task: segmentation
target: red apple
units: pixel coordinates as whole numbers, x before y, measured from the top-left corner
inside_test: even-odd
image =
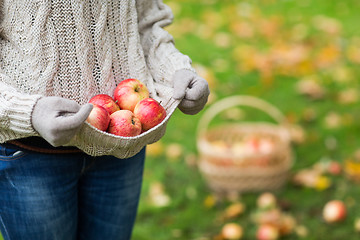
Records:
[[[108,128],[108,132],[115,135],[127,137],[132,137],[140,134],[142,129],[140,120],[137,118],[135,116],[131,111],[127,110],[119,110],[110,115],[110,123]]]
[[[139,119],[142,125],[142,131],[146,131],[152,128],[160,123],[165,119],[166,115],[166,110],[162,107],[160,103],[154,99],[150,98],[146,98],[142,100],[135,106],[134,112],[135,116]]]
[[[324,207],[323,210],[323,216],[324,220],[328,223],[340,222],[340,221],[344,220],[347,214],[347,210],[345,205],[344,202],[343,202],[339,200],[332,200],[328,202],[327,202]]]
[[[126,79],[119,83],[114,91],[114,98],[117,102],[117,103],[120,107],[122,109],[133,111],[137,103],[143,99],[148,98],[149,96],[149,91],[145,84],[143,84],[140,80],[136,79]]]
[[[258,227],[256,234],[256,238],[259,240],[274,240],[278,239],[280,234],[279,235],[279,230],[275,226],[268,224],[263,224]]]
[[[94,104],[93,103],[93,108],[89,115],[87,119],[87,122],[96,128],[102,131],[106,131],[108,127],[110,120],[110,116],[108,112],[104,107]]]
[[[100,94],[96,95],[89,100],[89,103],[92,103],[103,107],[108,111],[110,115],[114,112],[120,110],[120,108],[113,98],[110,96],[106,94]]]
[[[342,167],[341,164],[335,161],[331,161],[329,164],[327,171],[331,174],[334,175],[340,175],[342,171]]]
[[[243,229],[239,224],[233,223],[227,223],[222,227],[221,232],[222,237],[227,240],[240,240],[243,236]]]

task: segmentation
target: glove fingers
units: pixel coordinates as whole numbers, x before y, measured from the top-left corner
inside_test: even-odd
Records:
[[[184,108],[180,106],[179,109],[184,113],[188,115],[194,115],[201,111],[203,108],[204,107],[197,106],[196,108],[192,108],[188,109],[189,108]]]
[[[181,79],[177,78],[174,82],[173,87],[174,87],[174,91],[173,98],[176,99],[183,99],[184,97],[189,84],[189,80],[185,79]]]
[[[81,106],[79,110],[74,113],[69,112],[71,111],[64,112],[60,117],[56,118],[58,126],[58,130],[62,130],[73,129],[78,127],[86,120],[90,113],[94,105],[90,104],[86,104],[82,106]]]
[[[180,105],[179,104],[179,108],[183,113],[193,115],[201,111],[204,107],[205,106],[207,101],[207,97],[204,97],[199,100],[195,101],[183,99]]]
[[[204,107],[207,101],[207,97],[204,97],[199,100],[195,100],[197,101],[191,100],[183,99],[180,105],[183,108],[189,109],[194,108],[198,108],[196,107],[202,108]]]
[[[188,100],[191,100],[196,101],[200,99],[205,96],[208,96],[210,92],[209,89],[207,82],[203,81],[195,81],[191,87],[186,90],[185,96],[184,98]]]
[[[57,106],[59,110],[63,109],[65,111],[63,112],[75,113],[79,111],[81,106],[75,101],[67,99],[64,99],[62,98],[58,100],[58,106]]]

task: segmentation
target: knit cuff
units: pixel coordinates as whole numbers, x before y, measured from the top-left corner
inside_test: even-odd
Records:
[[[36,103],[41,97],[41,95],[19,95],[12,98],[11,101],[11,105],[8,109],[9,129],[10,129],[18,134],[23,135],[31,136],[32,135],[39,135],[35,130],[32,125],[31,118],[33,109]]]

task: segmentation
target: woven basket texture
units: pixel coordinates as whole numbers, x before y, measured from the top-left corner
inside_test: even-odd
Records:
[[[281,113],[274,107],[261,99],[245,96],[233,96],[220,101],[209,108],[200,119],[197,138],[197,144],[199,155],[198,168],[211,190],[218,194],[253,192],[266,191],[273,191],[281,189],[288,179],[290,171],[294,161],[294,157],[292,149],[290,135],[287,127],[283,124],[285,119]],[[252,106],[268,113],[279,123],[261,122],[249,122],[223,123],[210,127],[210,123],[216,115],[225,110],[227,105],[231,107],[242,105]],[[249,138],[258,139],[265,139],[272,143],[271,151],[265,152],[244,151],[238,144]]]

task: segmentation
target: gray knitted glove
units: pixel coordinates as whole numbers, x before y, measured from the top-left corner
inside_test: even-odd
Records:
[[[86,120],[92,109],[92,104],[87,104],[80,106],[77,102],[63,98],[59,97],[43,97],[35,104],[34,109],[32,115],[32,124],[34,129],[47,141],[53,146],[57,147],[65,144],[69,142],[76,133],[80,127],[82,123]]]
[[[183,113],[193,115],[201,111],[204,107],[208,99],[210,92],[209,87],[207,81],[199,76],[191,70],[184,69],[176,71],[173,77],[173,81],[174,93],[173,98],[175,99],[182,100],[179,105],[179,108]]]

